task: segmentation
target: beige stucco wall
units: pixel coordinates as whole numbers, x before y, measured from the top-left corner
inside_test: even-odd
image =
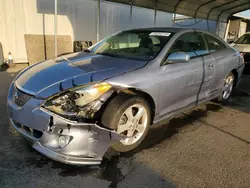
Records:
[[[53,26],[54,22],[54,16],[51,14],[46,14],[38,13],[37,8],[37,0],[0,0],[0,42],[2,43],[4,51],[4,56],[7,57],[8,52],[11,52],[15,62],[27,62],[27,58],[25,45],[24,38],[24,34],[54,34],[54,28]],[[69,20],[66,15],[58,15],[58,34],[67,35],[71,35],[73,40],[73,29]]]
[[[0,41],[3,46],[5,59],[10,51],[13,56],[14,62],[27,62],[27,57],[24,39],[24,34],[44,34],[49,35],[54,34],[54,0],[0,0]],[[72,41],[77,40],[96,40],[97,0],[58,0],[58,35],[69,35],[72,37]],[[135,7],[133,9],[133,25],[130,24],[129,14],[130,6],[101,1],[101,12],[100,33],[100,37],[103,38],[108,35],[117,31],[131,28],[142,27],[149,27],[153,26],[153,19],[154,11],[152,10]],[[162,12],[158,12],[156,26],[172,26],[172,14]]]

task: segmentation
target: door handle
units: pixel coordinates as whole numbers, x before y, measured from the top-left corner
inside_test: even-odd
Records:
[[[213,64],[209,64],[208,66],[208,70],[209,68],[210,70],[214,68],[214,65]]]

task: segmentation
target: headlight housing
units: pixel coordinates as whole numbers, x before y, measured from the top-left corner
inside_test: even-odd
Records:
[[[48,99],[42,106],[46,109],[62,116],[69,119],[79,119],[79,117],[85,118],[89,118],[94,115],[93,114],[89,114],[89,110],[91,110],[91,107],[95,106],[95,104],[91,104],[100,98],[103,94],[110,90],[112,86],[110,84],[106,83],[98,83],[96,84],[92,84],[81,86],[76,87],[63,92],[53,96]]]

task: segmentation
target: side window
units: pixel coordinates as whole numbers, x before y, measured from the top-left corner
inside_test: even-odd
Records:
[[[212,36],[206,34],[205,36],[206,36],[208,47],[211,53],[212,52],[213,52],[221,50],[226,48],[225,44],[224,44],[219,40]]]
[[[191,32],[182,35],[178,38],[172,47],[169,52],[169,54],[175,52],[184,52],[190,55],[191,59],[192,58],[209,53],[207,49],[204,41],[202,35],[198,33]]]

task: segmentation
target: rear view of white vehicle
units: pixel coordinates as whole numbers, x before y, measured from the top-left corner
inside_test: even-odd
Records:
[[[245,65],[245,69],[244,72],[249,74],[250,72],[250,32],[248,32],[246,33],[239,38],[233,43],[230,45],[239,51],[242,55],[244,58]]]

